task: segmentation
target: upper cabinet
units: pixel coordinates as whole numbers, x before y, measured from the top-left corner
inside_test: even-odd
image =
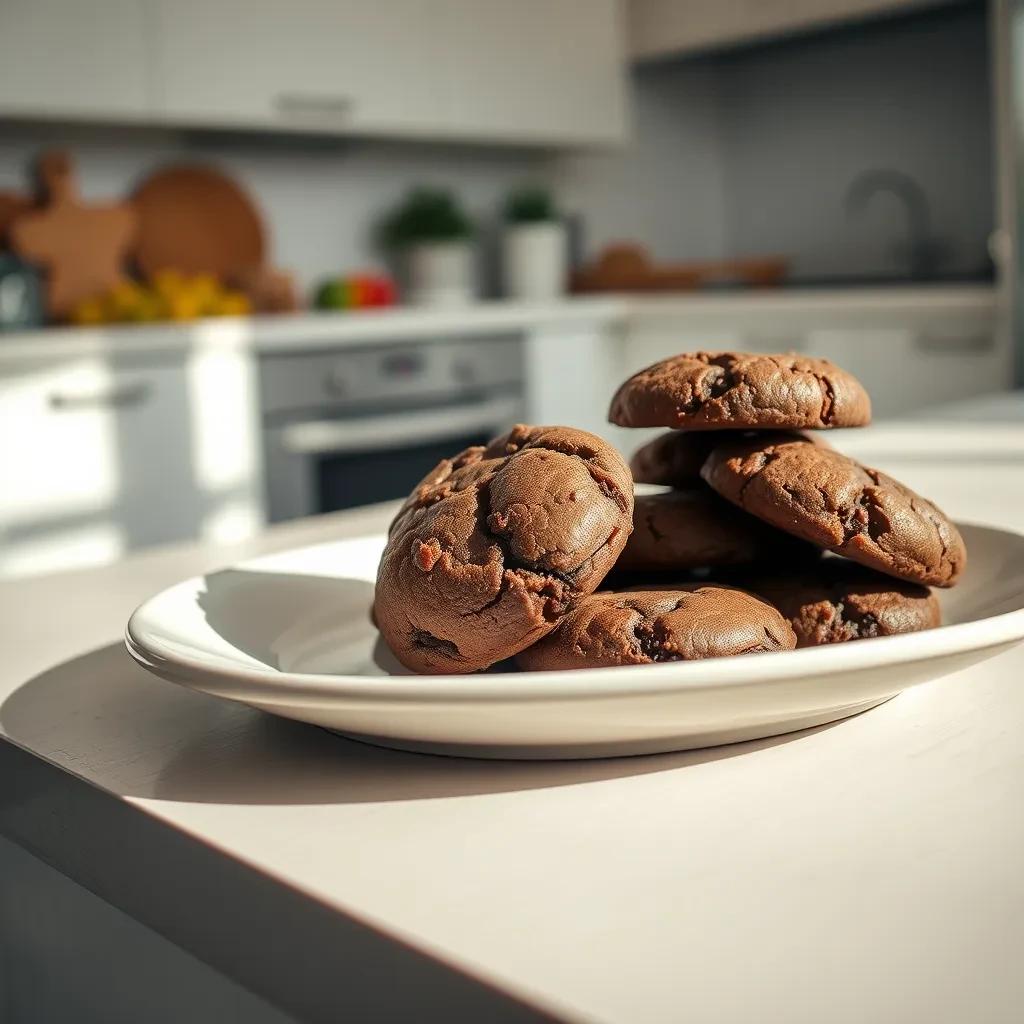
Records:
[[[636,60],[652,59],[724,47],[783,35],[906,9],[935,6],[945,0],[629,0],[629,55]]]
[[[262,0],[240,10],[236,0],[156,0],[158,111],[167,120],[191,124],[246,125],[284,130],[481,139],[503,142],[602,142],[622,139],[625,121],[624,54],[617,0],[393,0],[376,4],[346,0],[293,0],[288,5]]]
[[[427,138],[555,146],[622,141],[626,131],[626,65],[620,0],[392,0],[380,4],[357,0],[258,0],[245,4],[231,0],[6,0],[0,4],[0,115],[11,113],[49,117],[129,117],[146,122],[181,126]]]
[[[151,114],[153,97],[148,73],[146,9],[140,0],[1,0],[0,5],[0,116],[144,120]]]

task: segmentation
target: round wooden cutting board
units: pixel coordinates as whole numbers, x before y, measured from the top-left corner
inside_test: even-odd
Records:
[[[142,183],[131,200],[140,218],[135,256],[140,270],[148,277],[168,268],[187,274],[211,273],[224,280],[264,264],[266,246],[264,225],[253,201],[236,183],[216,169],[203,165],[178,165],[158,171]]]

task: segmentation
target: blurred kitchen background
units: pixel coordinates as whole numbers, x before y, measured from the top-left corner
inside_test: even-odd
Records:
[[[928,421],[961,419],[970,462],[985,461],[985,424],[998,420],[1024,432],[1017,271],[1022,20],[1016,0],[965,3],[894,0],[436,0],[237,2],[226,0],[0,0],[0,578],[99,564],[146,546],[199,538],[228,545],[272,522],[401,496],[441,456],[486,439],[516,420],[569,423],[601,432],[629,451],[646,437],[604,423],[610,391],[626,374],[660,357],[696,347],[805,352],[832,358],[865,380],[881,423],[914,422],[914,431],[866,434],[859,455],[907,445],[906,459],[930,459]],[[1024,445],[1010,439],[1000,456],[1020,464]]]

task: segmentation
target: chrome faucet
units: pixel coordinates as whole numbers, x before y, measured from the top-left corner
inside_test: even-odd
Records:
[[[860,212],[878,192],[888,192],[901,201],[905,209],[907,236],[905,240],[892,243],[889,251],[901,262],[905,262],[913,279],[925,279],[934,277],[948,252],[947,244],[931,234],[930,210],[926,196],[919,184],[910,176],[897,170],[881,168],[864,171],[852,181],[846,192],[845,203],[848,218]]]

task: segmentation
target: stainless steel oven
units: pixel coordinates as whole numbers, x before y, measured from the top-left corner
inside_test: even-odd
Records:
[[[521,336],[507,335],[444,341],[389,342],[357,347],[263,355],[260,360],[261,415],[269,520],[278,521],[404,496],[439,460],[470,445],[483,443],[524,416],[524,357]]]

